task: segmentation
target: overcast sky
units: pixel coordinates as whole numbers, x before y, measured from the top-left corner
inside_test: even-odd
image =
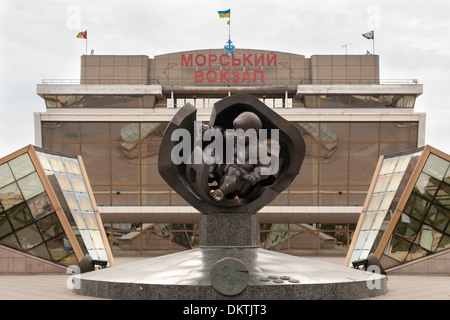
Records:
[[[231,38],[237,48],[263,49],[301,54],[307,57],[316,54],[345,54],[345,44],[348,54],[365,54],[367,50],[372,51],[372,41],[362,37],[362,33],[375,29],[375,53],[380,55],[380,78],[385,79],[418,79],[424,86],[424,94],[417,99],[415,112],[427,112],[426,143],[450,154],[450,98],[449,91],[450,51],[450,0],[415,1],[313,0],[292,1],[282,0],[171,0],[158,1],[140,0],[75,1],[53,0],[0,0],[0,158],[29,144],[34,144],[34,132],[33,113],[45,111],[44,101],[36,94],[36,86],[44,79],[80,79],[80,56],[86,52],[85,40],[75,38],[78,32],[88,30],[88,52],[94,48],[95,54],[138,55],[152,56],[174,52],[199,49],[222,48],[228,39],[227,19],[220,19],[217,11],[231,8]]]

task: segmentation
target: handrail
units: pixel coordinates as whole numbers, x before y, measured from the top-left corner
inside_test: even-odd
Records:
[[[360,84],[366,85],[375,84],[383,85],[388,84],[418,84],[418,79],[306,79],[286,79],[286,81],[282,81],[285,79],[275,79],[264,82],[234,83],[213,82],[213,83],[196,82],[192,83],[187,82],[183,83],[181,79],[173,79],[172,83],[163,82],[156,80],[149,81],[142,79],[43,79],[41,83],[45,85],[66,84],[75,84],[115,85],[152,85],[175,86],[198,86],[202,87],[213,86],[236,87],[255,86],[268,86],[277,85],[281,86],[312,85],[336,85],[351,84],[355,85]],[[297,82],[292,82],[293,80]]]

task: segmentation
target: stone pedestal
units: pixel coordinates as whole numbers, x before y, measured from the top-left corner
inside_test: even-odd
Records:
[[[259,220],[256,214],[245,214],[229,213],[225,214],[221,213],[215,213],[213,214],[202,214],[200,222],[200,247],[219,248],[244,248],[259,247]]]

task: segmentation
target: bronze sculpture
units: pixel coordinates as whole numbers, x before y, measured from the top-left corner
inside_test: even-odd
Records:
[[[305,153],[305,142],[298,128],[286,120],[255,97],[247,94],[237,94],[221,100],[214,105],[209,124],[201,126],[201,135],[195,133],[199,131],[196,119],[196,109],[188,103],[178,111],[169,124],[163,137],[159,154],[158,166],[160,174],[172,188],[190,204],[203,214],[220,213],[255,213],[271,201],[288,186],[299,172]],[[174,160],[174,155],[180,157]]]

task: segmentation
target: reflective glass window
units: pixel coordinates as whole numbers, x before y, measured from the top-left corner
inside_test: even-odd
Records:
[[[414,190],[414,192],[429,200],[433,199],[436,192],[439,186],[439,181],[425,173],[421,173],[416,183]]]
[[[50,170],[51,172],[52,168],[51,165],[46,154],[39,152],[37,152],[38,158],[41,165],[44,170]]]
[[[49,254],[49,253],[45,244],[41,244],[41,245],[35,247],[27,251],[27,253],[31,254],[44,259],[46,260],[50,260],[51,262],[51,258]]]
[[[80,208],[83,211],[92,211],[93,209],[90,200],[89,196],[86,194],[77,194],[76,197],[77,197]]]
[[[43,193],[27,201],[28,206],[30,209],[33,216],[36,220],[49,214],[54,211],[54,209],[49,198],[48,197],[46,193]]]
[[[80,208],[75,194],[73,193],[64,192],[64,196],[71,211],[74,210],[80,210]]]
[[[69,178],[74,191],[77,192],[83,193],[87,193],[87,189],[84,181],[82,177],[83,176],[79,176],[69,175]]]
[[[422,221],[424,216],[429,208],[430,204],[429,201],[428,201],[417,195],[416,196],[413,192],[410,197],[407,204],[404,209],[404,212],[415,218],[420,221]]]
[[[73,189],[68,176],[67,174],[56,173],[55,175],[57,178],[59,186],[60,186],[61,190],[66,191],[73,191]]]
[[[32,224],[27,227],[20,230],[16,232],[17,236],[18,239],[23,250],[27,250],[32,248],[44,241],[43,240],[35,224]]]
[[[394,259],[400,262],[404,261],[408,253],[411,246],[410,242],[400,237],[395,234],[393,234],[386,247],[384,253],[385,254]]]
[[[31,214],[26,204],[22,204],[20,205],[15,207],[7,211],[6,210],[6,215],[14,229],[18,229],[23,227],[29,224],[33,221]]]
[[[31,174],[19,180],[18,179],[18,184],[22,192],[24,199],[27,200],[35,196],[44,192],[45,190],[43,185],[37,172],[35,172]]]
[[[14,181],[14,177],[12,173],[8,164],[6,163],[2,165],[0,165],[0,188],[4,186],[9,184]]]
[[[442,180],[449,167],[449,162],[433,154],[430,154],[424,167],[422,171],[426,173],[439,180]]]
[[[35,171],[34,165],[33,164],[28,154],[27,153],[15,158],[8,162],[14,175],[16,180],[17,180]]]
[[[8,234],[12,232],[12,230],[11,226],[4,213],[0,213],[0,238],[1,238]]]
[[[52,155],[49,155],[48,158],[52,168],[52,171],[57,172],[65,173],[66,171],[63,163],[61,157]]]
[[[87,228],[90,229],[96,230],[99,229],[99,228],[94,212],[84,212],[83,214],[85,219]]]
[[[449,206],[446,208],[440,206],[435,204],[433,204],[430,208],[427,215],[425,219],[425,222],[431,225],[435,228],[441,231],[444,231],[450,219],[450,213]]]
[[[90,250],[95,249],[95,246],[93,240],[92,240],[90,232],[87,230],[80,230],[80,235],[81,233],[82,238],[87,249]]]
[[[85,221],[83,212],[77,211],[73,211],[72,214],[78,228],[78,229],[82,230],[87,229],[87,226]]]
[[[64,230],[56,214],[54,213],[42,219],[41,219],[36,223],[45,241],[56,236],[64,233]]]
[[[395,229],[395,233],[401,237],[411,242],[414,242],[418,234],[420,229],[421,223],[415,219],[410,217],[406,214],[402,212],[401,218],[398,223]]]
[[[64,233],[56,238],[46,242],[46,246],[49,252],[51,257],[54,261],[58,261],[73,253],[71,246],[67,246],[66,243],[67,243],[66,236]]]
[[[443,235],[439,232],[438,231],[433,229],[430,225],[424,224],[423,224],[421,228],[420,235],[417,239],[416,237],[416,243],[421,247],[431,252],[435,251]]]
[[[24,200],[17,184],[18,183],[12,183],[0,189],[0,201],[2,205],[4,210],[7,210],[17,204],[23,201],[25,201]]]
[[[448,235],[444,236],[439,245],[439,246],[436,251],[444,250],[450,248],[450,236],[446,236]]]
[[[63,157],[62,160],[64,164],[67,173],[68,173],[76,175],[81,175],[81,170],[80,168],[77,160]]]
[[[16,238],[15,234],[11,234],[11,235],[5,237],[1,239],[0,240],[0,244],[14,249],[21,250],[22,250]]]
[[[413,244],[412,244],[409,249],[405,258],[404,262],[406,262],[421,258],[429,254],[429,251],[428,251],[420,246]]]
[[[450,186],[444,183],[439,187],[439,188],[436,194],[435,201],[435,203],[441,206],[441,207],[450,208]]]

